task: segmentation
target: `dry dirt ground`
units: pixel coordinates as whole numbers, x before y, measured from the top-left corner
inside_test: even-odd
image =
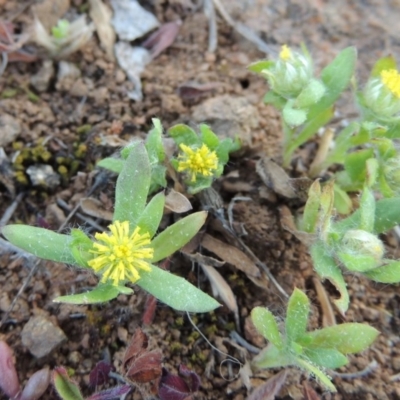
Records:
[[[95,35],[85,47],[68,58],[81,72],[79,83],[59,84],[56,76],[59,65],[54,61],[55,72],[46,91],[37,93],[30,80],[43,66],[43,59],[33,63],[10,63],[0,78],[0,113],[12,116],[20,125],[20,133],[14,141],[5,145],[4,152],[12,164],[2,163],[0,216],[20,193],[22,198],[10,221],[58,229],[71,209],[85,196],[92,182],[95,163],[118,150],[123,143],[134,137],[142,137],[151,127],[151,118],[159,117],[165,129],[179,122],[197,122],[206,117],[212,125],[219,118],[221,133],[227,134],[232,125],[241,130],[248,147],[240,156],[232,159],[226,169],[226,173],[215,185],[227,206],[234,196],[248,196],[252,201],[237,201],[232,209],[236,224],[242,223],[247,233],[243,240],[261,261],[265,262],[280,285],[290,294],[295,286],[306,291],[312,302],[311,328],[321,326],[323,314],[313,279],[314,275],[307,250],[281,223],[282,207],[287,206],[293,213],[302,205],[265,196],[263,185],[254,168],[257,157],[264,153],[280,160],[280,124],[276,111],[262,104],[262,97],[267,88],[264,80],[247,71],[248,64],[265,56],[252,44],[238,34],[218,16],[218,48],[213,54],[207,52],[208,21],[202,10],[189,0],[155,0],[141,3],[163,22],[181,19],[183,23],[175,42],[151,63],[142,75],[143,102],[128,100],[127,92],[131,84],[117,64],[108,60]],[[89,371],[108,352],[118,369],[127,342],[141,322],[147,295],[138,289],[131,297],[123,296],[102,306],[71,306],[51,303],[55,296],[82,291],[95,283],[95,278],[84,272],[42,261],[11,312],[6,314],[14,298],[27,278],[34,263],[1,249],[0,272],[0,339],[6,340],[15,352],[19,377],[22,383],[35,371],[44,366],[64,366],[71,370],[86,395],[90,393],[87,384]],[[257,0],[251,1],[226,1],[222,4],[234,19],[250,26],[276,51],[285,43],[295,46],[305,42],[314,58],[317,70],[323,67],[342,49],[350,45],[356,46],[359,52],[358,73],[360,79],[365,78],[377,57],[391,53],[400,57],[400,3],[396,1]],[[337,313],[337,321],[366,322],[380,330],[381,334],[369,350],[351,357],[351,364],[338,372],[356,374],[347,378],[337,376],[333,378],[338,394],[323,393],[312,377],[308,380],[323,399],[400,399],[400,298],[398,285],[386,286],[372,283],[357,276],[347,275],[352,305],[344,318]],[[198,334],[185,316],[159,304],[153,322],[144,328],[150,338],[150,348],[161,348],[165,367],[174,372],[182,362],[198,373],[203,383],[196,399],[245,399],[248,394],[235,364],[222,363],[224,357],[214,351]],[[246,357],[229,340],[229,333],[235,329],[255,345],[264,345],[249,327],[249,313],[254,306],[266,306],[280,317],[284,316],[285,302],[270,282],[253,283],[243,271],[228,263],[219,269],[236,296],[239,309],[239,327],[235,325],[234,315],[226,307],[194,317],[196,324],[214,346],[244,362]],[[21,342],[21,332],[32,316],[44,316],[64,332],[66,339],[59,349],[40,359],[35,358]],[[57,170],[62,165],[68,170],[55,188],[34,187],[24,172],[28,166],[45,162]],[[33,21],[27,1],[5,0],[0,2],[2,20],[12,18],[20,28]],[[181,255],[176,255],[171,261],[171,270],[211,293],[208,280]],[[302,384],[308,377],[296,369],[290,369],[279,399],[302,399]],[[194,100],[183,100],[177,92],[179,86],[190,81],[220,84],[214,91]],[[115,177],[111,179],[91,195],[100,200],[105,209],[111,210]],[[211,216],[206,227],[207,233],[222,241],[228,241]],[[254,388],[277,371],[266,371],[250,378]],[[395,238],[389,235],[386,239],[389,251],[396,257],[398,244]],[[72,0],[70,10],[85,9],[86,0]],[[340,116],[350,119],[353,111],[343,103]],[[84,220],[74,217],[68,226],[86,226]],[[378,363],[376,369],[357,375],[374,360]],[[17,152],[29,148],[24,159],[17,165]],[[316,145],[310,144],[303,151],[306,156],[311,154]],[[57,398],[50,386],[44,398]],[[326,284],[326,291],[333,297],[337,294]],[[140,399],[141,395],[135,390],[131,398]],[[98,225],[107,226],[105,221],[97,219]]]

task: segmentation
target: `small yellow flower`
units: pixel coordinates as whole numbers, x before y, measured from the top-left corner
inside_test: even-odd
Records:
[[[118,286],[120,282],[127,279],[135,283],[140,277],[138,270],[150,271],[151,269],[149,261],[152,259],[154,251],[150,246],[151,242],[149,233],[141,234],[137,226],[131,235],[129,233],[129,221],[121,222],[117,221],[108,227],[112,234],[102,233],[95,233],[95,239],[102,243],[94,242],[91,252],[97,256],[87,263],[96,272],[102,274],[101,282],[106,282],[110,280],[114,286]]]
[[[383,70],[380,75],[383,83],[390,91],[392,94],[398,98],[400,98],[400,76],[399,72],[395,69],[389,69],[387,70]]]
[[[290,49],[287,45],[283,45],[280,52],[279,57],[281,60],[285,61],[289,60],[292,56],[292,53]]]
[[[196,175],[212,176],[214,171],[218,168],[218,158],[215,151],[210,151],[208,147],[204,143],[201,148],[194,150],[184,144],[180,144],[180,149],[184,152],[177,157],[182,160],[178,164],[178,172],[182,172],[185,171],[190,174],[191,178],[191,182],[196,182]]]

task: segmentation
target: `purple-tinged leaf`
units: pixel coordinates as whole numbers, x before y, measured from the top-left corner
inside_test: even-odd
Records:
[[[145,41],[142,44],[143,47],[149,50],[153,59],[157,57],[158,55],[172,44],[177,36],[182,23],[181,19],[176,21],[167,23],[163,25],[156,31]]]
[[[19,399],[20,400],[36,400],[40,398],[47,389],[49,385],[51,376],[49,368],[43,368],[32,375],[25,386]]]
[[[188,82],[179,86],[177,90],[178,95],[184,100],[194,100],[199,98],[207,94],[221,86],[221,84],[217,82],[203,83],[205,84],[194,82]]]
[[[20,386],[16,370],[15,369],[13,361],[13,354],[12,350],[5,341],[0,341],[0,388],[4,391],[6,395],[12,398],[17,395],[20,390]]]
[[[200,384],[200,380],[197,374],[190,370],[186,367],[181,365],[178,372],[186,377],[190,377],[191,381],[190,386],[181,376],[171,374],[163,367],[163,373],[160,381],[158,394],[161,400],[181,400],[190,399],[192,394],[197,391]],[[196,390],[191,390],[192,388]]]
[[[105,361],[99,361],[90,373],[89,381],[89,385],[92,387],[103,385],[108,382],[109,374],[112,369],[112,365],[109,363]]]
[[[64,400],[84,400],[82,395],[77,384],[70,378],[65,368],[61,367],[56,367],[53,372],[53,383],[59,396]]]
[[[146,383],[156,379],[160,377],[162,370],[161,368],[162,356],[161,350],[157,349],[152,351],[146,351],[139,355],[131,364],[125,376],[136,383]]]
[[[257,387],[247,398],[247,400],[274,400],[276,395],[278,394],[282,387],[286,379],[287,374],[287,370],[284,370],[279,373],[273,376],[269,379],[263,384]]]
[[[303,383],[303,393],[304,397],[303,400],[320,400],[321,398],[309,384],[305,381]]]
[[[85,400],[119,400],[129,393],[131,389],[131,385],[121,385],[123,386],[119,386],[108,389],[94,394]]]

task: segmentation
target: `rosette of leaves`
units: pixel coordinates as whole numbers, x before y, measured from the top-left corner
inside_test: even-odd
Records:
[[[289,300],[284,326],[284,332],[280,332],[277,321],[273,315],[267,308],[257,307],[252,310],[251,317],[256,328],[270,343],[255,358],[251,364],[257,369],[293,366],[298,367],[314,375],[325,388],[333,392],[337,390],[324,370],[342,367],[348,363],[346,355],[361,352],[370,346],[379,333],[376,329],[365,324],[357,323],[345,323],[309,332],[307,329],[310,304],[308,297],[299,289],[295,289]]]
[[[14,245],[41,258],[69,264],[78,268],[94,269],[101,278],[97,287],[86,293],[58,297],[53,301],[80,304],[105,302],[115,298],[121,293],[128,294],[134,292],[128,285],[133,282],[166,304],[178,310],[194,312],[206,312],[220,306],[215,300],[182,278],[153,265],[169,256],[186,244],[200,229],[206,218],[206,212],[197,212],[183,218],[155,236],[163,214],[165,199],[164,193],[158,193],[147,204],[147,199],[151,181],[151,168],[148,155],[143,143],[137,142],[131,149],[117,180],[115,198],[115,206],[113,218],[114,236],[103,233],[94,235],[98,241],[94,241],[81,230],[72,228],[71,235],[59,234],[46,229],[22,225],[10,225],[3,228],[2,233]],[[137,266],[141,267],[140,271],[133,271],[136,276],[130,281],[129,272]],[[143,260],[135,260],[135,254],[143,254]],[[132,240],[137,240],[137,246],[133,247]],[[120,236],[116,237],[115,230]],[[107,244],[99,243],[99,240]]]
[[[343,313],[347,311],[349,304],[349,298],[343,273],[347,271],[361,274],[374,281],[384,283],[393,283],[400,282],[400,261],[384,258],[384,244],[377,235],[386,232],[400,223],[400,198],[393,198],[383,199],[376,202],[373,193],[369,187],[365,187],[361,196],[359,209],[345,219],[335,222],[333,218],[334,202],[334,182],[330,182],[321,189],[320,181],[315,181],[310,188],[309,195],[302,218],[298,222],[299,231],[308,233],[312,239],[310,248],[314,269],[322,279],[327,279],[331,281],[340,293],[340,297],[334,301],[339,310]]]
[[[334,115],[334,104],[341,94],[348,86],[354,73],[357,55],[355,47],[347,48],[340,52],[336,58],[322,70],[320,80],[313,77],[312,61],[307,51],[303,46],[303,54],[293,51],[289,56],[283,47],[278,60],[262,60],[251,65],[249,69],[266,77],[271,90],[264,96],[264,102],[273,106],[282,112],[282,120],[284,136],[283,151],[284,167],[288,167],[294,151],[316,134],[318,130],[329,122]]]
[[[195,164],[192,169],[190,165],[186,166],[181,160],[181,155],[184,159],[185,154],[181,154],[176,158],[170,160],[173,167],[179,172],[187,173],[187,178],[185,182],[188,188],[189,193],[194,194],[212,186],[212,181],[222,175],[224,167],[229,160],[229,153],[236,151],[240,149],[240,143],[238,139],[234,140],[228,138],[220,140],[216,134],[204,123],[199,126],[200,133],[199,135],[191,128],[184,124],[178,124],[168,130],[168,133],[180,149],[184,149],[186,154],[195,152],[204,153],[198,155],[204,158],[201,162],[207,162],[207,157],[212,158],[212,165],[210,164],[206,173],[202,173],[197,169]]]
[[[163,129],[159,119],[154,118],[152,120],[154,127],[148,134],[145,143],[145,147],[147,151],[151,169],[151,180],[149,193],[153,193],[161,188],[165,188],[167,186],[166,175],[166,168],[164,164],[165,158],[165,153],[162,138]],[[122,171],[124,164],[135,144],[135,142],[121,149],[121,158],[108,157],[103,159],[97,163],[97,166],[110,170],[118,174]]]

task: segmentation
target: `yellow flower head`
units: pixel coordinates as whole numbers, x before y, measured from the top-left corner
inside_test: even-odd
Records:
[[[218,158],[215,151],[210,151],[208,147],[204,143],[201,148],[194,150],[184,144],[180,144],[180,149],[184,152],[177,157],[181,159],[178,163],[178,172],[187,172],[191,177],[191,182],[196,182],[196,175],[208,176],[212,176],[214,171],[218,168]]]
[[[154,251],[150,246],[151,242],[149,233],[141,234],[137,226],[133,233],[129,235],[129,221],[121,222],[117,221],[108,227],[112,234],[102,233],[96,233],[95,238],[101,243],[95,242],[93,248],[90,252],[97,256],[87,263],[96,272],[102,274],[101,282],[112,281],[113,285],[118,286],[120,282],[127,279],[135,283],[140,277],[138,270],[150,271],[151,269],[149,261],[152,259]]]
[[[392,94],[398,98],[400,98],[400,76],[399,72],[395,69],[389,69],[387,70],[383,70],[380,75],[383,83],[390,91]]]
[[[283,45],[280,52],[279,57],[281,60],[285,61],[289,60],[292,56],[292,53],[290,49],[287,45]]]

